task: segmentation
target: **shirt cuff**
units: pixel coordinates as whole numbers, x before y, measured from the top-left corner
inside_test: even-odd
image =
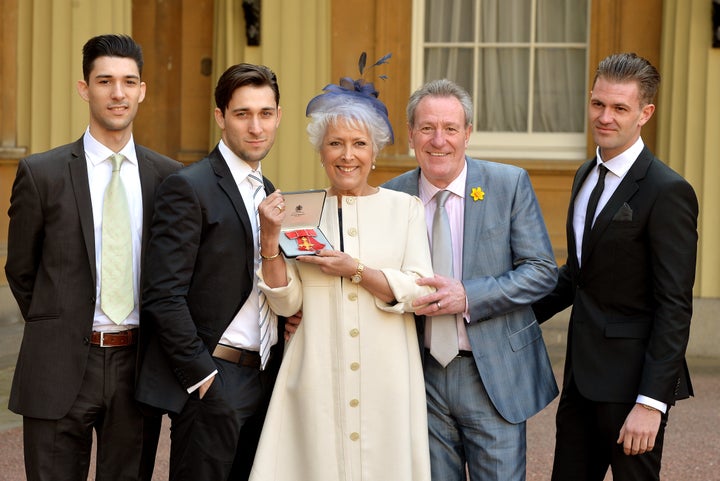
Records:
[[[635,403],[646,405],[655,408],[663,413],[667,413],[667,404],[642,395],[638,395]]]
[[[204,383],[212,377],[216,375],[218,371],[214,370],[210,375],[203,379],[199,382],[188,388],[187,389],[188,394],[192,393],[196,390]]]

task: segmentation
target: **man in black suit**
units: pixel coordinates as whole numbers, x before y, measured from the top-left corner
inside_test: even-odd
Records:
[[[275,188],[260,172],[261,161],[272,147],[281,116],[276,75],[265,66],[240,64],[229,68],[219,79],[215,92],[215,118],[222,132],[222,139],[209,156],[166,179],[159,189],[144,272],[143,312],[154,332],[140,375],[137,398],[146,404],[169,411],[172,422],[170,468],[170,480],[206,480],[247,479],[282,352],[282,336],[277,335],[281,327],[272,312],[264,325],[267,304],[258,289],[256,272],[263,256],[259,251],[256,204]],[[265,349],[268,344],[276,344],[268,362]]]
[[[690,184],[658,159],[642,144],[641,129],[656,109],[652,103],[660,81],[659,73],[648,61],[633,54],[614,54],[603,60],[597,69],[588,109],[591,131],[598,147],[596,157],[580,167],[574,179],[567,223],[568,259],[554,292],[533,306],[541,322],[572,304],[562,395],[558,407],[553,480],[603,480],[609,465],[615,480],[659,480],[664,433],[670,405],[693,394],[685,357],[692,311],[692,291],[696,267],[698,202]]]
[[[136,365],[142,352],[138,347],[140,265],[152,213],[155,190],[163,178],[182,167],[179,163],[134,143],[131,126],[147,89],[141,77],[143,62],[141,48],[129,36],[104,35],[91,38],[83,48],[83,79],[77,82],[78,93],[89,105],[89,127],[79,141],[21,159],[12,192],[6,275],[26,323],[9,401],[9,409],[23,416],[25,467],[28,480],[87,479],[94,428],[97,436],[97,480],[151,479],[160,424],[158,417],[144,419],[134,399]],[[104,228],[113,227],[103,211],[106,188],[118,175],[125,192],[124,212],[129,214],[125,243],[127,255],[125,291],[127,302],[119,310],[108,307],[107,300],[115,297],[121,287],[105,276],[106,254],[118,254],[104,247]],[[112,173],[111,156],[121,154],[119,174]]]

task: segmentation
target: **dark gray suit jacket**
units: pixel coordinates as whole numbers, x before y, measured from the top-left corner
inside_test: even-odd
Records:
[[[583,252],[581,268],[576,255],[576,245],[572,222],[575,199],[588,174],[597,164],[593,158],[578,169],[573,185],[567,221],[568,261],[561,269],[557,286],[551,294],[533,306],[541,322],[569,306],[573,306],[569,329],[564,382],[574,379],[580,393],[593,401],[634,403],[638,394],[669,404],[693,394],[685,357],[692,312],[692,292],[696,263],[698,202],[690,184],[654,156],[646,146],[596,219]]]
[[[25,321],[24,335],[13,380],[9,403],[10,410],[25,416],[44,419],[58,419],[66,414],[79,392],[89,352],[96,296],[96,271],[93,217],[85,154],[82,138],[77,141],[21,160],[12,190],[6,271],[8,281]],[[153,209],[155,190],[164,177],[180,168],[182,164],[136,144],[143,203],[143,253]]]
[[[153,333],[140,373],[136,398],[146,404],[166,411],[180,412],[188,397],[187,389],[201,381],[216,368],[211,354],[225,330],[245,302],[254,286],[254,250],[252,228],[243,200],[228,166],[216,147],[206,158],[167,178],[159,188],[144,271],[142,320]],[[282,322],[278,322],[279,343],[273,347],[273,364],[267,370],[275,369],[282,352]],[[266,193],[274,192],[274,186],[264,178]]]
[[[557,276],[557,268],[541,212],[527,173],[518,167],[466,158],[468,166],[465,201],[462,280],[469,304],[470,321],[467,330],[478,371],[492,402],[502,417],[512,423],[523,422],[548,404],[559,393],[540,329],[530,306],[553,289]],[[418,195],[420,169],[415,169],[387,182],[384,187]],[[470,195],[473,187],[481,187],[485,193],[484,200],[474,201]]]

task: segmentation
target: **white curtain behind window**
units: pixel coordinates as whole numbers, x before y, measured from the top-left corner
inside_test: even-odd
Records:
[[[479,131],[514,132],[582,132],[584,128],[585,77],[587,30],[587,0],[468,0],[425,0],[425,40],[424,69],[425,81],[448,77],[465,88],[474,96],[476,107],[475,129]],[[532,7],[536,8],[536,25],[532,25]],[[572,42],[573,46],[562,45]]]

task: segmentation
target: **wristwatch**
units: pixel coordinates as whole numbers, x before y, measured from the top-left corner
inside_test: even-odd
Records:
[[[363,277],[363,273],[365,266],[358,260],[360,259],[355,259],[358,263],[357,265],[356,272],[352,275],[350,279],[352,283],[357,284],[361,282]]]

